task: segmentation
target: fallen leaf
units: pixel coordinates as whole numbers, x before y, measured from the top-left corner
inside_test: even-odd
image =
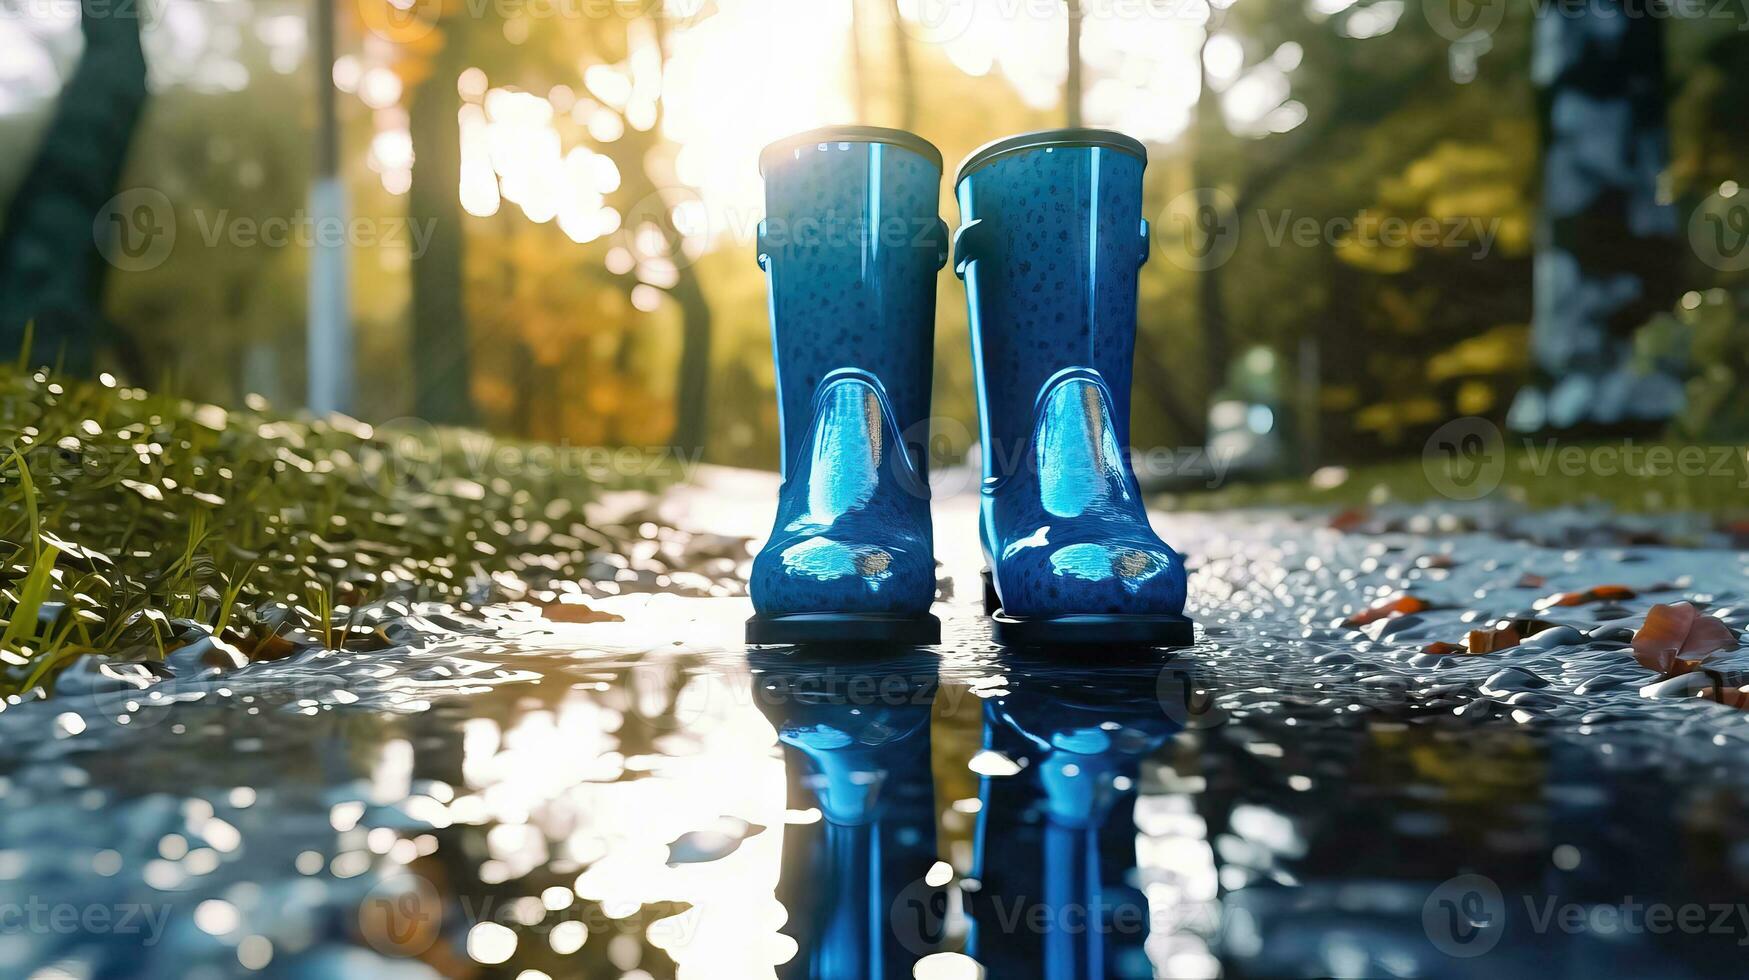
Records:
[[[1564,624],[1538,618],[1519,617],[1499,620],[1494,625],[1494,629],[1512,629],[1523,639]]]
[[[1350,508],[1337,514],[1330,519],[1328,526],[1333,529],[1345,532],[1353,531],[1366,523],[1370,516],[1366,511],[1356,508]]]
[[[1358,628],[1386,618],[1426,611],[1433,607],[1427,601],[1411,595],[1404,595],[1381,601],[1371,607],[1344,620],[1343,626],[1349,628]]]
[[[252,647],[247,649],[247,654],[252,661],[271,661],[283,659],[292,655],[300,649],[298,645],[278,632],[274,632],[260,638]]]
[[[1436,641],[1428,644],[1423,648],[1423,653],[1442,656],[1451,655],[1464,655],[1470,653],[1464,646],[1443,641]]]
[[[1517,582],[1517,587],[1522,588],[1540,588],[1546,585],[1546,577],[1530,573],[1525,573]]]
[[[1649,611],[1645,622],[1635,634],[1632,644],[1636,659],[1641,665],[1669,676],[1687,672],[1715,653],[1738,648],[1738,640],[1731,628],[1716,617],[1703,614],[1690,602],[1657,604]]]
[[[1466,646],[1472,654],[1486,654],[1495,652],[1520,645],[1521,637],[1517,630],[1508,625],[1498,629],[1480,629],[1470,631],[1466,641]]]
[[[595,610],[580,602],[571,602],[559,601],[545,604],[542,608],[543,615],[548,619],[557,622],[571,623],[622,622],[624,617],[612,613]]]
[[[1728,688],[1708,687],[1696,692],[1696,697],[1741,709],[1749,709],[1749,691],[1742,688]]]
[[[1542,609],[1546,608],[1578,606],[1600,601],[1622,601],[1636,598],[1637,592],[1622,585],[1602,585],[1584,591],[1559,593],[1546,597],[1536,603],[1537,608]]]

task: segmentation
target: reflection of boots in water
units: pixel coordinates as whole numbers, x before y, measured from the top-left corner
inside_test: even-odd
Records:
[[[1103,980],[1107,977],[1153,977],[1144,948],[1150,924],[1146,899],[1129,880],[1136,865],[1134,805],[1140,762],[1179,729],[1156,698],[1157,669],[1116,666],[1064,670],[1040,664],[1032,672],[1012,659],[1004,663],[1010,693],[986,702],[985,747],[1022,766],[1015,775],[983,777],[973,874],[979,886],[966,897],[974,919],[968,950],[992,977],[1041,976],[1051,980]]]
[[[783,866],[776,896],[789,914],[785,930],[799,945],[797,956],[778,970],[783,977],[823,979],[910,977],[913,964],[938,943],[946,910],[946,894],[922,880],[936,859],[935,818],[930,762],[930,716],[938,676],[933,656],[873,661],[846,661],[836,652],[831,660],[756,651],[750,654],[755,672],[755,697],[783,744],[791,821],[784,826]]]

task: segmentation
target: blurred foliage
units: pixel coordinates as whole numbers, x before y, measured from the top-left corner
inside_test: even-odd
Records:
[[[1317,390],[1294,392],[1288,403],[1313,407],[1320,447],[1306,459],[1363,459],[1411,451],[1439,421],[1461,413],[1500,418],[1523,374],[1531,298],[1531,216],[1538,197],[1536,111],[1528,75],[1531,10],[1515,4],[1490,38],[1451,43],[1412,8],[1379,37],[1352,37],[1351,21],[1380,5],[1363,2],[1331,15],[1290,0],[1244,0],[1219,11],[1218,31],[1239,41],[1247,70],[1294,52],[1288,95],[1306,118],[1282,132],[1236,134],[1217,97],[1202,98],[1181,137],[1151,148],[1145,212],[1155,221],[1172,199],[1197,187],[1217,187],[1233,199],[1240,232],[1233,258],[1211,273],[1188,271],[1157,255],[1143,270],[1134,438],[1141,446],[1196,441],[1228,353],[1263,344],[1278,352],[1290,380],[1315,356]],[[235,406],[252,390],[287,404],[302,391],[303,249],[201,248],[201,229],[220,214],[258,219],[299,213],[308,181],[309,65],[276,69],[265,46],[246,36],[235,54],[252,79],[245,91],[161,90],[149,106],[124,184],[163,188],[176,206],[180,243],[163,267],[111,276],[110,314],[141,339],[153,359],[145,382],[197,399]],[[629,229],[582,244],[508,206],[489,217],[467,216],[464,272],[474,354],[472,391],[489,429],[572,444],[667,442],[676,424],[687,317],[680,288],[661,280],[660,302],[632,302],[644,270],[609,271],[609,254],[632,245]],[[590,100],[583,76],[593,66],[627,66],[653,5],[627,2],[621,17],[545,17],[542,5],[417,4],[439,27],[386,17],[387,0],[355,0],[343,48],[391,68],[409,97],[454,82],[431,71],[439,47],[459,43],[495,87]],[[892,29],[880,3],[864,2],[856,47],[821,84],[851,91],[861,123],[914,126],[953,162],[992,137],[1063,124],[1062,108],[1029,106],[999,70],[970,76],[937,45]],[[728,233],[679,264],[676,279],[693,287],[709,314],[709,457],[716,462],[773,467],[777,459],[777,428],[763,281],[745,233]],[[1688,209],[1727,179],[1743,179],[1749,155],[1738,94],[1749,81],[1749,37],[1729,15],[1671,22],[1672,198]],[[351,253],[362,418],[393,419],[410,411],[408,250],[405,240],[358,247]],[[553,121],[564,142],[610,156],[624,178],[607,202],[626,216],[649,212],[652,193],[684,192],[661,121],[602,140],[563,111]],[[937,314],[936,414],[975,432],[975,406],[961,286],[944,271]],[[348,180],[355,214],[389,221],[405,214],[405,196],[388,192],[363,150],[403,107],[371,108],[353,96],[342,98]],[[1388,219],[1470,229],[1432,242],[1384,243],[1353,228]],[[1729,278],[1685,256],[1684,281],[1698,291],[1729,283]],[[1270,230],[1306,218],[1318,229],[1309,242],[1271,238]],[[31,140],[33,118],[0,118],[6,136]],[[1697,377],[1696,399],[1732,400]],[[949,183],[944,180],[943,218],[958,223]]]
[[[1749,440],[1749,434],[1749,332],[1743,307],[1749,303],[1749,293],[1716,288],[1687,294],[1674,311],[1657,316],[1638,331],[1635,338],[1635,357],[1645,369],[1662,368],[1686,379],[1687,405],[1677,424],[1682,435],[1699,440]]]
[[[624,527],[591,528],[582,506],[603,488],[653,486],[653,476],[618,476],[584,467],[538,466],[514,444],[495,444],[479,433],[418,427],[379,430],[349,419],[290,420],[252,409],[228,410],[103,381],[80,382],[0,367],[0,440],[9,450],[0,467],[0,619],[0,695],[34,687],[81,653],[100,651],[148,661],[194,643],[203,662],[233,666],[250,659],[275,659],[309,646],[374,648],[389,641],[358,613],[380,599],[482,601],[510,581],[522,597],[529,585],[604,576],[592,563],[615,565],[620,543],[635,536]]]

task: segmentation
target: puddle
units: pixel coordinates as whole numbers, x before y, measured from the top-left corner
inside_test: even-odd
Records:
[[[1741,633],[1749,618],[1745,554],[1726,550],[1560,549],[1478,535],[1345,535],[1283,518],[1183,517],[1171,527],[1196,562],[1192,588],[1204,642],[1173,657],[1044,659],[995,649],[964,588],[943,607],[943,647],[873,660],[838,652],[745,651],[738,642],[746,600],[629,594],[600,601],[624,623],[550,624],[515,606],[465,620],[423,608],[410,621],[446,635],[421,647],[315,656],[136,688],[117,680],[0,711],[0,974],[81,977],[376,976],[630,977],[1082,977],[1604,975],[1737,976],[1749,937],[1749,781],[1743,770],[1749,714],[1689,697],[1643,697],[1652,677],[1606,629],[1661,602],[1695,598]],[[1538,597],[1610,581],[1636,589],[1637,599],[1537,613],[1578,629],[1577,642],[1439,659],[1420,652],[1432,640],[1461,641],[1471,622],[1533,613]],[[1370,637],[1336,623],[1406,585],[1439,607]]]

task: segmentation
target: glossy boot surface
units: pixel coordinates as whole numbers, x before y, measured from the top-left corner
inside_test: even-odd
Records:
[[[867,127],[833,127],[779,141],[761,154],[768,213],[760,227],[759,260],[767,275],[779,402],[783,481],[771,537],[754,560],[749,586],[756,612],[746,628],[748,643],[935,643],[940,623],[928,612],[936,590],[924,445],[927,436],[936,274],[946,260],[946,231],[937,214],[941,159],[933,147],[911,134]]]
[[[1181,557],[1152,530],[1127,453],[1138,268],[1148,255],[1148,227],[1141,214],[1144,148],[1126,137],[1093,129],[1013,137],[980,150],[962,166],[956,188],[963,222],[956,239],[956,270],[966,282],[983,451],[981,531],[988,566],[986,600],[998,640],[1010,644],[1177,646],[1193,642],[1193,625],[1183,615],[1187,579]]]

